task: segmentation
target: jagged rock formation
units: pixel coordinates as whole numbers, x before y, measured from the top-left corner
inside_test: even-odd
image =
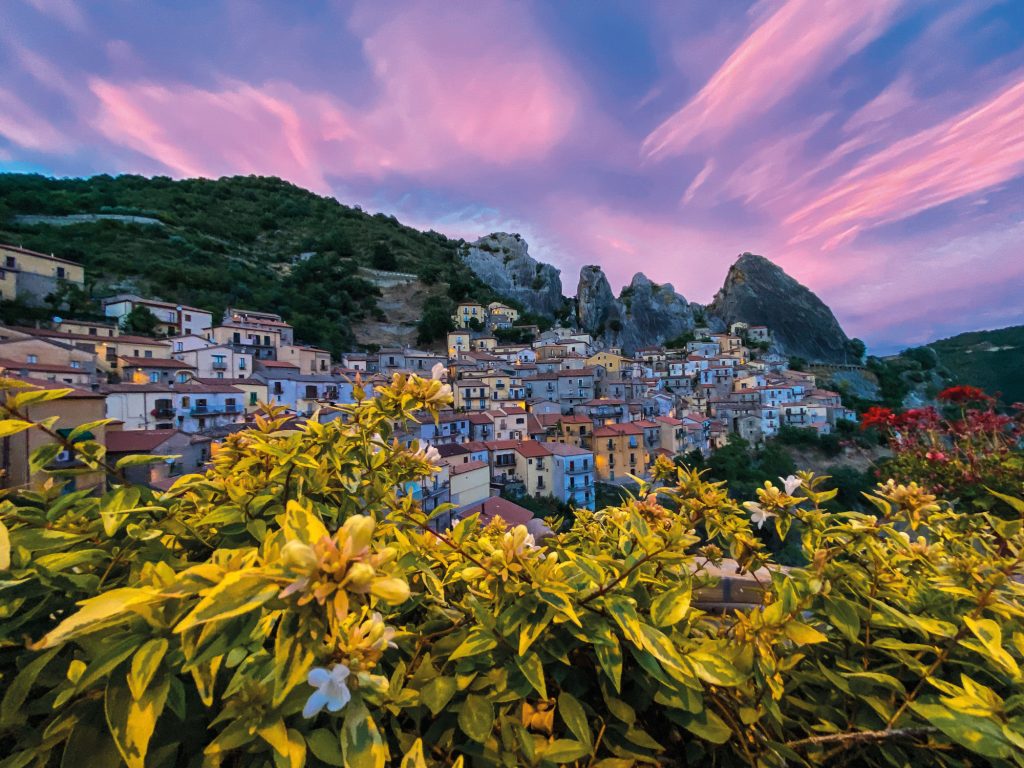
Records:
[[[764,257],[744,252],[730,268],[723,286],[707,309],[709,318],[716,318],[725,324],[739,321],[769,327],[773,335],[775,346],[784,354],[802,357],[810,361],[837,363],[856,362],[849,348],[850,341],[829,308],[811,291]]]
[[[627,355],[644,346],[659,344],[694,328],[694,315],[691,305],[668,284],[658,285],[641,273],[637,273],[616,300],[606,277],[600,267],[590,265],[582,268],[577,293],[577,313],[580,327],[608,345],[620,346]]]
[[[463,255],[464,262],[481,280],[502,296],[518,301],[529,311],[552,318],[560,317],[564,308],[560,271],[552,265],[539,262],[529,255],[527,242],[518,234],[494,233],[472,242]]]

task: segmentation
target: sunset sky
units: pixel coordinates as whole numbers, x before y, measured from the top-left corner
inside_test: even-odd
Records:
[[[394,214],[405,223],[471,239],[494,230],[522,232],[534,256],[560,267],[565,293],[574,294],[580,265],[600,263],[617,291],[638,270],[699,302],[709,301],[738,252],[764,253],[822,296],[848,332],[883,352],[963,331],[1024,323],[1024,1],[764,0],[481,2],[319,2],[67,0],[4,0],[0,28],[0,170],[67,175],[126,172],[175,176],[276,175],[344,202]]]

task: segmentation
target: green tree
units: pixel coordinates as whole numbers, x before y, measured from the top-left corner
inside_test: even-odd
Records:
[[[121,328],[125,333],[149,336],[154,335],[160,322],[158,318],[146,307],[142,305],[135,305],[129,313],[124,316],[121,321]]]
[[[371,258],[371,263],[374,268],[385,271],[395,271],[398,266],[397,260],[392,250],[385,243],[379,242],[374,245]]]
[[[455,309],[449,301],[439,299],[428,303],[420,320],[417,325],[417,344],[430,344],[445,338],[448,332],[454,329],[454,323],[451,316]]]

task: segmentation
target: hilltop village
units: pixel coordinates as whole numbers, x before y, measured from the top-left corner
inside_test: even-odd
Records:
[[[354,402],[358,388],[368,393],[398,372],[440,378],[451,386],[455,404],[436,421],[426,416],[405,427],[400,439],[430,451],[441,471],[409,490],[428,511],[450,502],[455,516],[475,511],[513,523],[529,521],[533,514],[510,499],[549,499],[555,503],[594,509],[598,483],[620,485],[645,476],[656,456],[674,458],[696,451],[707,456],[734,434],[757,446],[787,425],[829,434],[841,420],[856,420],[837,392],[817,388],[814,373],[790,369],[790,360],[772,349],[772,328],[736,323],[721,332],[700,326],[674,343],[638,349],[628,356],[574,328],[557,326],[547,331],[520,322],[519,310],[500,302],[458,304],[444,351],[392,348],[333,355],[295,338],[294,329],[275,312],[230,306],[219,318],[205,310],[131,294],[117,294],[102,299],[104,320],[54,317],[51,322],[0,327],[0,370],[3,376],[45,388],[69,388],[67,398],[29,406],[33,419],[56,415],[61,434],[108,419],[83,433],[105,444],[111,457],[142,453],[168,457],[163,462],[130,469],[135,480],[166,489],[179,475],[201,471],[227,435],[248,428],[264,404],[283,406],[296,422],[340,418],[338,406]],[[38,300],[62,286],[84,284],[82,265],[22,248],[0,245],[0,290],[4,299]],[[4,439],[3,476],[8,488],[33,481],[29,454],[49,439],[35,430]],[[55,464],[74,465],[73,450],[54,453]],[[84,473],[76,479],[80,489],[104,480]],[[520,343],[501,342],[513,330]],[[141,317],[148,333],[137,332]]]

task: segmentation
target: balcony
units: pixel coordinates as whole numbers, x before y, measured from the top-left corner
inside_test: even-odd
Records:
[[[212,369],[216,370],[220,370],[222,371],[227,369],[227,365],[226,361],[218,361],[214,360],[212,363]]]
[[[189,413],[193,416],[203,416],[225,414],[236,414],[242,412],[242,408],[237,404],[232,403],[230,404],[219,404],[201,405],[193,407]]]
[[[158,407],[153,409],[152,414],[155,417],[159,419],[164,419],[173,418],[176,412],[173,407]]]

